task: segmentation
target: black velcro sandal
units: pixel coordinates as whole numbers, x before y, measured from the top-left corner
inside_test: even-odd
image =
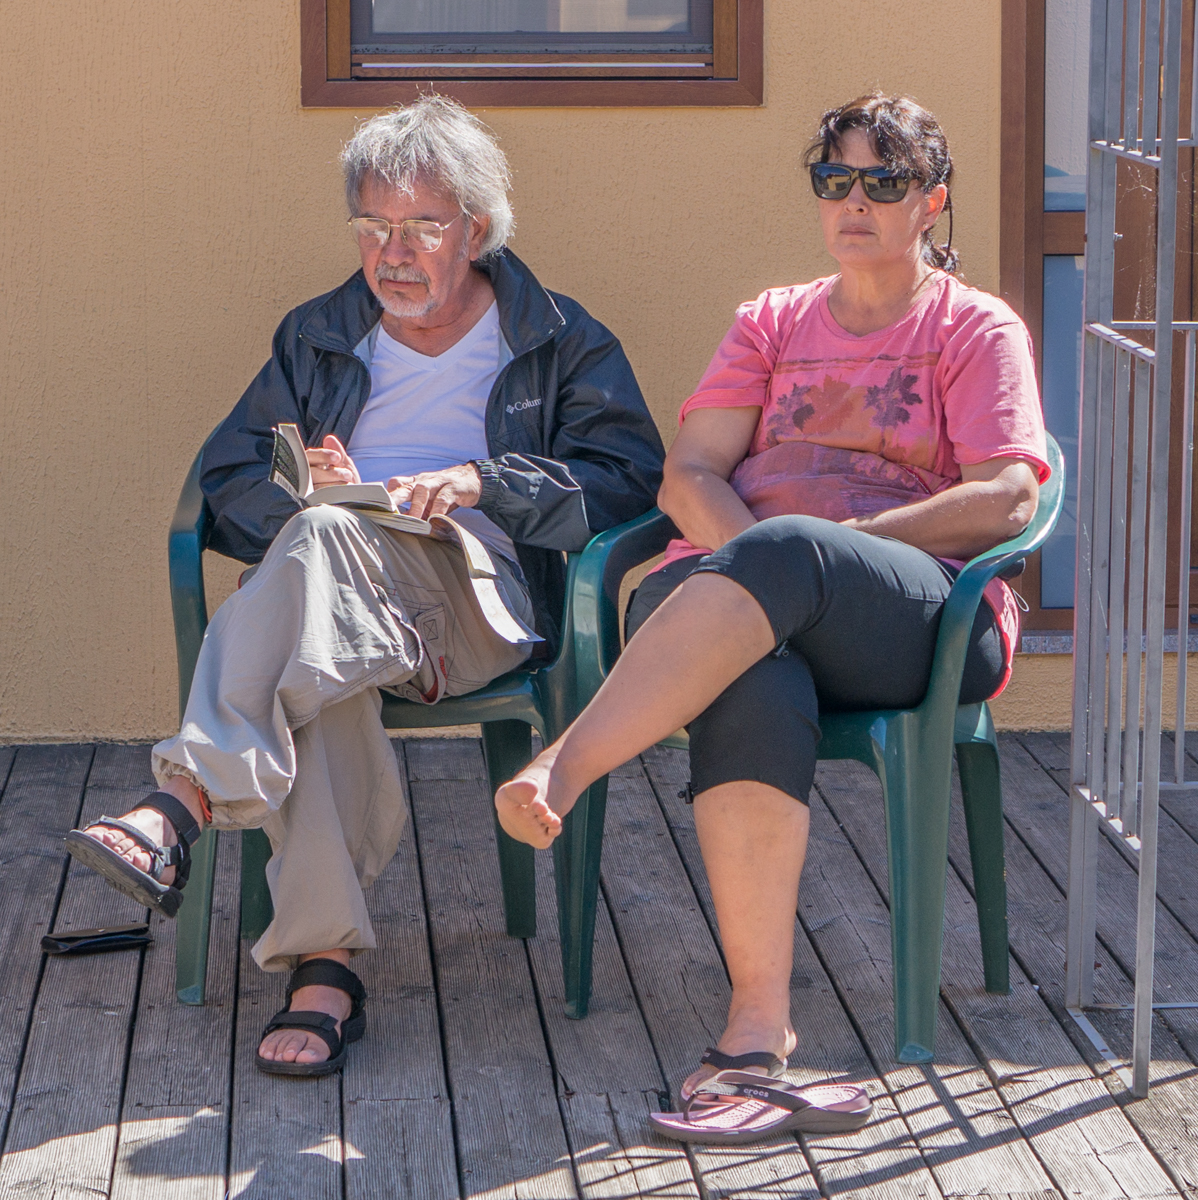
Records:
[[[330,959],[316,958],[302,963],[291,975],[286,992],[287,1006],[275,1014],[264,1029],[261,1041],[276,1030],[294,1029],[313,1034],[325,1042],[330,1051],[329,1058],[321,1062],[303,1063],[266,1059],[256,1053],[256,1064],[265,1073],[296,1076],[324,1076],[339,1070],[344,1064],[349,1044],[364,1036],[366,1026],[364,1008],[367,994],[361,980],[348,968]],[[337,1034],[337,1020],[329,1014],[304,1010],[290,1011],[291,997],[298,989],[312,985],[330,986],[345,992],[351,997],[351,1011],[341,1024],[341,1034]]]
[[[183,899],[182,890],[189,878],[191,863],[190,849],[202,834],[199,825],[181,802],[167,793],[158,791],[139,803],[134,810],[144,808],[158,812],[173,826],[178,840],[175,846],[165,847],[157,844],[141,830],[123,820],[103,815],[87,827],[102,826],[120,830],[151,855],[152,861],[149,871],[140,870],[119,853],[78,829],[66,834],[66,847],[72,857],[100,874],[119,891],[168,918],[175,918]],[[161,883],[162,873],[172,865],[177,871],[172,885]]]

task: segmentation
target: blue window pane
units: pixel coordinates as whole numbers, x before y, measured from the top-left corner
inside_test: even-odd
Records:
[[[1045,7],[1045,110],[1044,141],[1045,157],[1044,208],[1048,211],[1085,211],[1085,176],[1088,153],[1087,142],[1090,0],[1047,0]]]
[[[1062,447],[1066,463],[1067,485],[1063,511],[1055,529],[1043,547],[1041,559],[1041,608],[1072,608],[1074,596],[1077,501],[1078,423],[1081,371],[1083,299],[1083,256],[1044,256],[1042,365],[1043,369],[1043,403],[1046,426]]]

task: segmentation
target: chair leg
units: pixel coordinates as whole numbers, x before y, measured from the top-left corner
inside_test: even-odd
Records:
[[[569,1017],[580,1020],[587,1015],[592,983],[592,957],[608,778],[603,777],[584,792],[565,819],[562,833],[553,845],[565,998],[565,1013]]]
[[[177,919],[176,936],[176,987],[178,1000],[185,1004],[203,1006],[205,998],[210,922],[216,862],[217,838],[216,830],[206,830],[192,849],[192,869]]]
[[[533,848],[510,837],[500,826],[492,804],[503,893],[507,934],[513,937],[528,938],[536,935],[536,908],[535,863]],[[531,727],[522,721],[505,721],[484,722],[482,729],[484,752],[492,793],[531,761]]]
[[[997,745],[989,741],[958,744],[956,748],[973,873],[986,992],[1006,995],[1009,991],[1009,954],[1001,783]]]
[[[248,829],[241,833],[241,901],[240,936],[255,941],[263,934],[273,918],[273,907],[265,872],[266,865],[272,854],[269,839],[261,829]]]
[[[946,878],[951,768],[951,740],[922,736],[914,714],[902,714],[888,722],[879,755],[886,811],[894,987],[896,1057],[903,1063],[925,1063],[933,1060],[938,1006]]]

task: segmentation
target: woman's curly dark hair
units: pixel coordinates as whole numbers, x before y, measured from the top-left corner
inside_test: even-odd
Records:
[[[940,185],[951,186],[953,166],[944,132],[934,116],[910,98],[874,92],[823,113],[817,133],[804,154],[804,165],[828,161],[833,151],[839,151],[844,134],[853,129],[860,129],[866,134],[877,157],[891,170],[904,172],[917,181],[925,193]],[[952,274],[958,273],[960,266],[959,254],[952,248],[953,215],[950,191],[946,204],[949,221],[948,241],[942,245],[937,244],[930,229],[922,234],[922,254],[926,263]]]

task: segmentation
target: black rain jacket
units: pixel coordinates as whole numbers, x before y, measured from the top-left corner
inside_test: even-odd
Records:
[[[618,339],[572,299],[545,290],[526,265],[506,249],[477,264],[490,276],[497,300],[501,330],[514,356],[495,381],[484,416],[489,458],[478,462],[483,484],[478,508],[512,538],[534,602],[537,628],[555,653],[564,601],[565,566],[562,551],[580,551],[594,535],[644,513],[655,503],[665,450]],[[310,447],[332,433],[346,446],[370,394],[370,373],[359,348],[380,320],[383,312],[360,270],[338,288],[291,311],[275,333],[272,356],[203,451],[200,484],[215,520],[208,547],[245,563],[260,562],[274,536],[297,510],[297,502],[268,479],[275,425],[293,421]]]

